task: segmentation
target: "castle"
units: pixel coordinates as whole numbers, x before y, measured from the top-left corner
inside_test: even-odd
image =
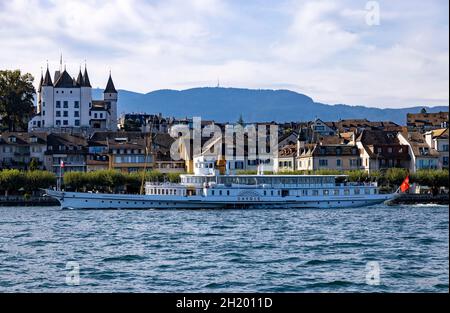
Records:
[[[60,69],[55,72],[52,80],[48,66],[45,75],[45,77],[42,73],[38,89],[38,94],[36,114],[29,122],[29,130],[46,129],[46,130],[66,128],[71,128],[109,130],[113,131],[117,129],[117,109],[118,93],[116,90],[110,74],[106,87],[103,93],[103,100],[92,100],[92,87],[90,83],[86,65],[83,74],[80,68],[77,78],[70,76],[66,69],[62,70],[62,62],[61,60]]]

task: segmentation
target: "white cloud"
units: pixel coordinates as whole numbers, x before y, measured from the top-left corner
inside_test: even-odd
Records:
[[[162,1],[126,0],[99,1],[95,0],[15,0],[0,2],[0,68],[20,68],[37,76],[48,58],[52,69],[58,67],[59,55],[62,51],[69,72],[74,75],[86,57],[92,83],[103,88],[110,68],[117,88],[145,92],[162,88],[185,88],[216,84],[218,77],[223,86],[259,88],[289,88],[306,94],[319,101],[334,103],[365,104],[375,106],[404,106],[430,104],[447,104],[449,96],[448,85],[448,15],[444,12],[449,6],[439,1],[428,1],[425,7],[420,1],[380,1],[381,26],[371,27],[365,24],[365,1],[344,1],[325,0],[244,2],[217,0],[166,0]]]

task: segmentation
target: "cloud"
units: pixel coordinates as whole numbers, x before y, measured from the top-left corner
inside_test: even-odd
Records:
[[[214,86],[219,78],[222,86],[261,88],[287,88],[302,92],[319,101],[333,103],[363,104],[374,106],[403,106],[433,104],[448,104],[449,61],[448,56],[448,3],[436,0],[423,3],[419,0],[395,1],[380,0],[381,25],[372,27],[365,24],[366,1],[348,0],[261,1],[189,0],[112,0],[108,1],[90,0],[14,0],[0,2],[0,68],[20,68],[37,76],[48,58],[52,70],[57,68],[61,52],[70,74],[74,75],[86,58],[93,86],[104,87],[110,68],[117,88],[143,92],[163,88],[188,88],[203,85]]]

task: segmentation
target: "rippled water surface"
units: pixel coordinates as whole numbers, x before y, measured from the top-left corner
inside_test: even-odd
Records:
[[[130,211],[68,211],[53,207],[0,208],[0,292],[24,291],[31,292],[229,292],[396,292],[418,291],[423,292],[449,292],[449,207],[427,205],[328,210],[186,210],[166,211],[160,210]],[[366,284],[366,264],[371,261],[377,261],[380,269],[380,285]],[[80,269],[80,285],[73,286],[66,283],[68,261],[78,262]]]

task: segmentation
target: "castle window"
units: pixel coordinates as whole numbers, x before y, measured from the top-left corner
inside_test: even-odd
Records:
[[[61,108],[61,102],[60,101],[56,101],[56,108]]]
[[[70,90],[70,94],[72,94],[72,90]]]
[[[64,117],[68,117],[68,111],[63,111],[63,115]]]
[[[42,115],[45,116],[45,111],[42,111]]]
[[[74,108],[79,108],[79,101],[75,101],[74,104]]]
[[[43,102],[43,107],[45,107],[45,102]]]
[[[98,117],[97,113],[94,113],[94,118],[97,118]]]
[[[64,90],[62,90],[61,93],[64,93]]]
[[[56,111],[56,117],[61,117],[61,111]]]
[[[64,120],[63,123],[63,125],[68,125],[68,120]]]
[[[64,101],[63,103],[63,107],[66,108],[68,108],[68,101]]]
[[[56,125],[59,126],[61,125],[61,120],[56,120]]]
[[[79,117],[79,111],[74,111],[74,117]]]
[[[75,120],[75,126],[80,126],[80,120],[76,119],[78,120]]]

